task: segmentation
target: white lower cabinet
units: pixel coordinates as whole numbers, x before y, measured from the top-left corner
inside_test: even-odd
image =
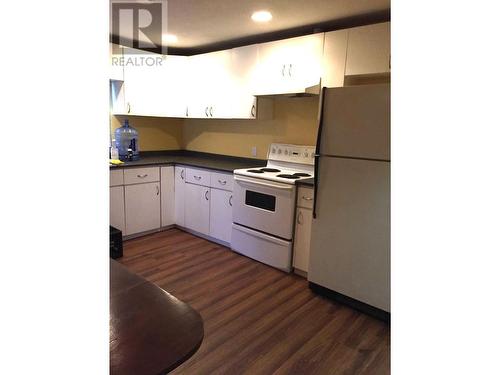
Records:
[[[124,190],[124,186],[115,186],[110,188],[110,225],[124,232],[125,228],[125,209]]]
[[[304,187],[299,187],[297,195],[297,205],[295,221],[295,231],[293,249],[293,267],[303,272],[308,272],[311,235],[313,198],[313,189]]]
[[[125,235],[130,235],[160,228],[161,223],[160,190],[160,182],[147,183],[125,186],[125,208],[126,226]]]
[[[175,224],[175,203],[174,194],[175,196],[174,187],[174,166],[169,166],[167,167],[161,167],[160,171],[161,179],[161,226],[163,227]]]
[[[225,242],[230,243],[232,226],[232,192],[216,189],[211,189],[210,198],[210,236]]]
[[[185,185],[185,227],[187,228],[206,235],[209,235],[210,221],[210,188],[204,186],[187,183]]]
[[[184,167],[180,167],[176,166],[174,174],[175,174],[174,191],[175,198],[174,207],[174,220],[177,225],[184,227],[185,225],[185,176],[186,172]]]
[[[311,234],[312,218],[312,210],[298,207],[296,215],[295,237],[294,242],[294,255],[293,264],[294,268],[298,269],[305,272],[308,272],[310,245]]]

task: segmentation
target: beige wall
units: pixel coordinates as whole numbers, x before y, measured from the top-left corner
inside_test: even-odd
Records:
[[[183,144],[185,149],[190,150],[237,156],[252,157],[251,152],[252,145],[257,147],[257,158],[266,159],[269,145],[273,142],[307,145],[314,145],[316,141],[318,108],[318,97],[294,98],[279,97],[274,100],[274,119],[265,121],[257,120],[221,120],[189,119],[185,120],[183,131]]]
[[[125,118],[129,118],[129,124],[139,131],[139,151],[169,150],[174,149],[182,149],[182,131],[183,119],[176,119],[152,117],[124,116],[111,116],[111,129],[114,133],[114,130],[122,125]]]
[[[253,146],[257,147],[257,158],[266,159],[269,145],[274,142],[307,145],[315,145],[318,122],[318,97],[292,98],[279,97],[274,99],[274,116],[272,120],[220,120],[198,119],[172,119],[129,116],[129,120],[131,125],[139,131],[139,146],[141,151],[179,149],[183,148],[189,150],[245,157],[252,157],[251,150]],[[128,116],[111,116],[112,121],[111,126],[113,131]]]

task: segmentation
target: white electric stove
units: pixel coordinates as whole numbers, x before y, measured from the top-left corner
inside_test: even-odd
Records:
[[[296,182],[314,177],[314,159],[315,147],[283,144],[271,144],[268,153],[268,161],[266,167],[240,169],[234,170],[233,210],[233,222],[231,244],[233,250],[257,260],[287,272],[291,272],[292,258],[293,228],[295,211],[296,191]]]

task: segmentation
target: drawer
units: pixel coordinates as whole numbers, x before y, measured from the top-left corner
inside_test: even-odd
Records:
[[[190,168],[186,168],[186,182],[205,186],[210,186],[210,172],[206,170]]]
[[[146,168],[133,168],[124,170],[124,181],[125,185],[153,182],[158,182],[160,179],[159,167],[148,167]]]
[[[124,183],[124,177],[123,170],[121,169],[119,170],[111,170],[110,173],[110,187],[115,186],[123,185]]]
[[[224,173],[212,172],[211,173],[211,187],[229,191],[233,191],[233,174]]]
[[[312,188],[299,187],[297,194],[297,206],[300,207],[313,209],[313,200],[314,192]]]

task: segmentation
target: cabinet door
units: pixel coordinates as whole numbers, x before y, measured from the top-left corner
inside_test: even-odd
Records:
[[[188,73],[187,68],[187,57],[183,56],[165,56],[165,65],[161,72],[161,76],[152,84],[159,85],[158,97],[152,99],[155,106],[155,111],[159,116],[185,118],[187,115],[187,92],[186,77]]]
[[[203,234],[209,235],[209,224],[210,194],[210,188],[199,185],[185,183],[185,227]]]
[[[232,117],[240,119],[252,119],[256,118],[257,112],[257,100],[252,91],[252,84],[257,74],[258,60],[258,44],[231,49],[231,73],[233,85],[232,106]]]
[[[121,59],[123,56],[122,47],[116,44],[109,43],[110,70],[109,73],[110,80],[116,80],[123,81],[123,66],[121,63]]]
[[[188,117],[193,118],[232,118],[232,99],[233,97],[231,75],[231,50],[225,50],[211,53],[196,55],[189,58],[190,89],[188,97]]]
[[[185,225],[185,177],[186,171],[185,173],[185,168],[175,166],[175,182],[174,186],[175,192],[175,224],[184,227]]]
[[[138,184],[125,186],[125,199],[126,235],[129,235],[142,232],[160,228],[160,185],[157,181],[152,183]]]
[[[389,22],[349,29],[346,68],[346,75],[361,75],[386,73],[390,72],[390,23]]]
[[[305,88],[318,85],[320,81],[324,34],[321,33],[267,43],[259,45],[259,62],[256,82],[257,86],[254,93],[260,95],[265,95],[291,93],[303,92]]]
[[[161,170],[161,226],[163,227],[174,224],[175,220],[175,204],[174,195],[175,197],[174,188],[174,169],[173,165],[168,167],[162,167]]]
[[[211,189],[210,196],[210,236],[223,241],[230,243],[232,226],[232,192],[216,189]]]
[[[312,210],[308,209],[298,208],[296,215],[296,221],[294,243],[294,252],[293,267],[308,273],[309,258],[311,234],[312,216]]]
[[[231,50],[225,50],[212,53],[209,54],[209,69],[208,74],[210,74],[209,87],[209,94],[207,97],[210,105],[209,112],[210,117],[217,118],[232,118],[234,109],[233,110],[234,96],[235,94],[233,90],[234,84],[231,73]]]
[[[124,190],[124,186],[116,186],[110,188],[110,225],[124,232],[125,230],[125,209]]]
[[[207,87],[209,84],[209,80],[210,76],[206,69],[208,59],[206,54],[201,54],[188,57],[189,86],[188,105],[188,118],[208,118],[209,116],[208,110],[209,106],[207,97],[208,93]]]
[[[185,82],[182,80],[185,75],[185,62],[186,57],[178,56],[167,56],[130,49],[124,49],[124,58],[126,62],[124,72],[126,109],[128,113],[134,115],[168,117],[185,117],[187,102],[185,92]]]
[[[348,30],[339,30],[325,33],[323,60],[322,87],[342,87],[344,84],[345,69],[348,37]]]

